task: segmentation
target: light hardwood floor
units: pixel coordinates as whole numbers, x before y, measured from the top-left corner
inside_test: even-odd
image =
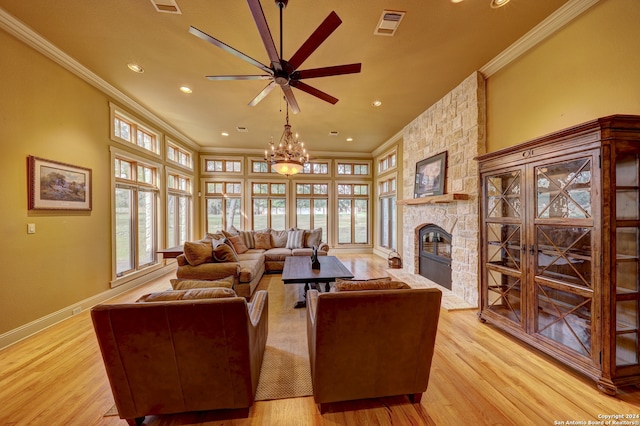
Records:
[[[253,405],[248,414],[230,410],[152,417],[147,417],[144,424],[155,425],[394,425],[552,425],[572,421],[597,421],[601,415],[640,415],[640,390],[633,388],[623,389],[615,398],[600,393],[592,382],[490,326],[480,323],[474,310],[465,311],[441,312],[436,347],[429,386],[419,405],[412,405],[405,396],[330,404],[328,412],[321,416],[311,397],[259,402]],[[104,413],[114,404],[88,312],[83,312],[40,333],[0,351],[0,425],[121,425],[127,423],[115,416],[103,417]],[[358,278],[385,276],[386,260],[370,255],[338,256]],[[170,275],[112,299],[110,303],[136,300],[140,295],[169,288]],[[265,276],[259,287],[265,288],[274,276]]]

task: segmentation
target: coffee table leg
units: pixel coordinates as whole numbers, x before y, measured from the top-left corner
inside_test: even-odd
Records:
[[[305,308],[306,308],[306,298],[307,292],[309,289],[309,283],[305,283],[303,295],[303,300],[301,300],[297,301],[294,305],[294,309]]]

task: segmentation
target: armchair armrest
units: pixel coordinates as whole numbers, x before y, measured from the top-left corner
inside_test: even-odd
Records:
[[[328,253],[330,247],[329,246],[327,243],[321,243],[318,248],[318,251],[320,251]]]
[[[249,341],[251,361],[251,374],[253,394],[255,395],[259,376],[263,360],[268,332],[268,293],[264,290],[260,290],[254,293],[252,300],[247,306],[250,324],[248,328],[249,334]]]
[[[248,308],[249,318],[252,324],[255,328],[259,324],[262,318],[266,318],[268,314],[268,304],[267,306],[268,299],[268,295],[267,291],[263,290],[258,290],[254,295],[252,301],[248,304]]]

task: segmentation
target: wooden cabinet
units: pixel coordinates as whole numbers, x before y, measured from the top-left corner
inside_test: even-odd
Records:
[[[481,196],[481,304],[480,319],[489,322],[594,379],[601,391],[614,395],[619,386],[640,384],[639,335],[640,270],[640,116],[612,116],[599,119],[516,146],[479,157]]]

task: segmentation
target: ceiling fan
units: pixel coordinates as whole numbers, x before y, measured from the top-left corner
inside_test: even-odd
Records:
[[[282,36],[283,30],[282,21],[284,8],[288,5],[288,0],[274,0],[280,11],[280,55],[277,51],[259,0],[247,0],[250,9],[268,55],[270,66],[265,65],[191,25],[189,32],[194,35],[255,66],[266,73],[261,75],[232,75],[206,76],[210,80],[270,80],[269,84],[250,102],[248,106],[255,106],[263,99],[277,86],[281,87],[287,102],[293,113],[298,113],[300,110],[291,87],[296,88],[332,104],[337,103],[338,99],[301,81],[305,79],[355,73],[361,72],[361,63],[334,66],[303,70],[297,70],[303,63],[335,30],[342,22],[335,12],[331,12],[326,18],[288,61],[282,59]]]

